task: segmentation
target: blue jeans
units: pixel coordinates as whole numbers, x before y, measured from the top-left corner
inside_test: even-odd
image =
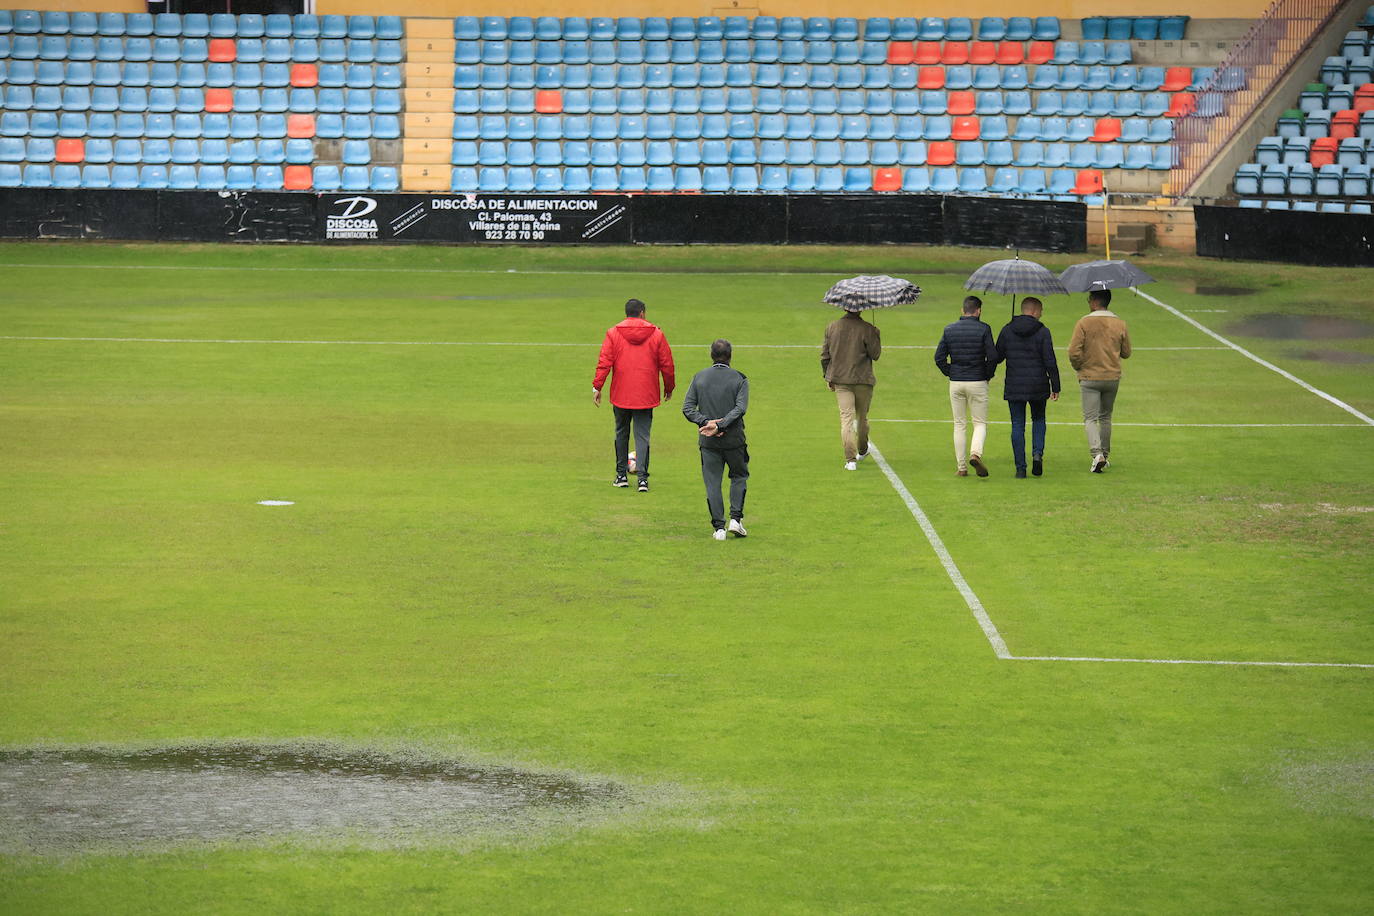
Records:
[[[1025,419],[1026,407],[1029,403],[1032,420],[1032,456],[1042,456],[1044,451],[1047,425],[1046,420],[1046,399],[1028,401],[1008,400],[1011,423],[1011,442],[1017,470],[1025,471],[1027,465],[1025,451]]]

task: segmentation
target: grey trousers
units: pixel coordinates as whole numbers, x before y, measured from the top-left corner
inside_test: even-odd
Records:
[[[718,530],[726,527],[725,511],[722,494],[722,474],[728,465],[730,482],[730,519],[742,520],[749,474],[748,469],[749,456],[746,446],[733,449],[700,448],[702,472],[708,507],[713,527]]]
[[[1080,385],[1083,415],[1086,434],[1091,455],[1109,455],[1111,444],[1112,414],[1119,387],[1119,380],[1080,380]]]
[[[630,409],[614,406],[616,475],[626,477],[631,429],[633,423],[637,469],[637,477],[648,478],[650,439],[653,417],[653,409]]]

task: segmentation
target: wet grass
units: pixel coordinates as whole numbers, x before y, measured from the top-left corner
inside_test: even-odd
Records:
[[[0,244],[2,269],[0,334],[11,336],[574,343],[581,347],[409,347],[0,341],[0,595],[0,745],[113,747],[316,741],[390,749],[630,787],[680,786],[667,802],[445,841],[316,843],[300,838],[51,859],[12,855],[0,862],[0,910],[18,912],[1043,912],[1354,911],[1374,900],[1374,827],[1361,789],[1373,727],[1369,671],[998,662],[904,506],[873,467],[841,472],[833,406],[812,350],[763,347],[815,343],[831,314],[817,299],[833,279],[867,270],[907,276],[927,290],[916,306],[885,311],[875,417],[942,420],[949,407],[927,349],[957,308],[962,275],[1005,252],[914,248],[332,249]],[[874,437],[929,515],[1015,653],[1374,662],[1368,594],[1374,499],[1369,427],[1241,429],[1117,427],[1112,472],[1090,476],[1080,429],[1052,425],[1044,479],[1013,481],[1004,425],[989,431],[990,479],[954,479],[946,424],[875,423]],[[717,544],[709,540],[691,429],[668,404],[655,425],[652,494],[610,488],[610,417],[586,396],[600,334],[634,294],[672,339],[684,382],[722,334],[752,381],[750,538]],[[1118,300],[1139,352],[1128,365],[1117,420],[1153,423],[1358,423],[1348,414],[1231,351],[1161,351],[1216,342],[1140,298]],[[1167,255],[1142,262],[1161,281],[1147,290],[1215,329],[1262,314],[1374,320],[1366,284],[1350,272],[1199,261]],[[1374,411],[1374,368],[1291,358],[1294,340],[1246,336],[1242,344],[1366,412]],[[1082,305],[1048,298],[1046,319],[1062,348]],[[1370,338],[1336,338],[1319,348],[1374,353]],[[1074,422],[1078,405],[1071,396],[1051,407],[1051,421]],[[98,270],[122,263],[226,270]],[[989,296],[985,318],[1000,327],[1006,305]],[[1208,295],[1197,286],[1255,289],[1251,295]]]

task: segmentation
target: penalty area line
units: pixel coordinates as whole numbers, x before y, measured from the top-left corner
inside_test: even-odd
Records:
[[[879,468],[919,525],[948,576],[965,601],[998,659],[1018,661],[1113,663],[1173,665],[1203,665],[1229,667],[1338,668],[1374,669],[1374,663],[1221,660],[1166,659],[1042,655],[1024,656],[1012,654],[986,609],[963,575],[930,520],[899,476],[887,461],[875,443],[869,439],[869,450]]]

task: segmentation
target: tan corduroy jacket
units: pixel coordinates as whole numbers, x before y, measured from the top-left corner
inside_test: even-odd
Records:
[[[827,328],[821,353],[822,370],[827,381],[834,384],[851,384],[874,385],[876,381],[871,364],[881,356],[880,334],[876,326],[853,314],[832,322]]]
[[[1131,346],[1126,322],[1108,309],[1092,311],[1078,321],[1072,333],[1068,348],[1069,360],[1080,381],[1104,381],[1119,380],[1122,374],[1121,361],[1131,356]]]

